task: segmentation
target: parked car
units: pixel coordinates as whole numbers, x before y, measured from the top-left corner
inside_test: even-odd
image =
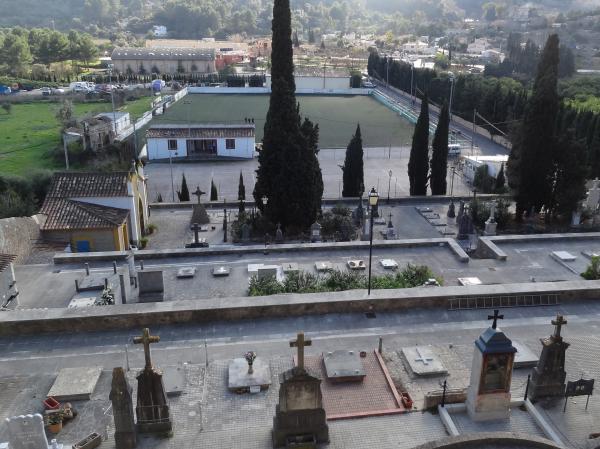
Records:
[[[62,88],[54,88],[51,93],[54,95],[61,95],[65,93],[65,90]]]
[[[9,86],[1,85],[0,86],[0,95],[7,95],[11,94],[12,91],[10,87]]]
[[[41,89],[41,93],[43,96],[47,96],[51,95],[52,91],[52,89],[48,87],[44,87],[42,88]]]
[[[369,81],[364,81],[366,82],[362,82],[362,86],[365,88],[374,88],[376,87],[373,83]]]

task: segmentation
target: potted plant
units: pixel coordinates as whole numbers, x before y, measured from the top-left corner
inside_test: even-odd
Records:
[[[62,429],[63,423],[63,417],[62,413],[50,413],[52,414],[48,414],[48,429],[51,433],[55,434],[59,433]]]

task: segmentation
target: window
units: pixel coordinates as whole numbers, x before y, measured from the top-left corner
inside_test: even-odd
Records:
[[[169,139],[168,142],[168,150],[175,151],[177,151],[178,147],[177,144],[177,140],[173,139]]]
[[[229,150],[235,150],[235,139],[226,139],[226,149]]]

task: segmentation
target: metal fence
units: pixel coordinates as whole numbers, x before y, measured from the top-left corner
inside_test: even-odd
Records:
[[[547,306],[560,304],[560,295],[557,293],[546,293],[542,294],[528,294],[506,295],[473,296],[455,297],[448,299],[448,306],[449,310],[480,309],[505,308],[510,307],[520,307]]]

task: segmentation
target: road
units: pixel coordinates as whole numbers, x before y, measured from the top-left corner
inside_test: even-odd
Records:
[[[509,150],[505,147],[477,133],[474,134],[472,128],[463,125],[453,120],[450,127],[450,130],[462,135],[469,141],[474,137],[473,143],[476,151],[473,154],[493,155],[500,154],[508,154]],[[418,98],[414,107],[411,103],[411,98],[406,92],[402,95],[389,88],[383,83],[374,79],[372,81],[376,84],[378,90],[398,103],[408,108],[413,108],[417,114],[420,107],[420,101]],[[438,118],[438,113],[430,108],[429,112],[431,119],[437,122]],[[463,150],[463,154],[470,154],[470,148]]]

